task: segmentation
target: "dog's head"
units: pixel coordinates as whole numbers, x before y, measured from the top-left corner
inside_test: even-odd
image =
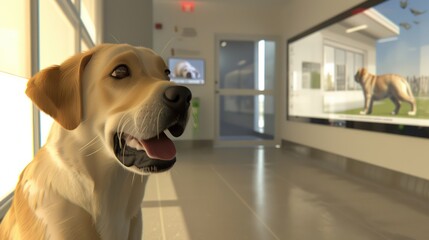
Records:
[[[367,72],[366,68],[360,68],[356,73],[354,77],[354,78],[357,83],[362,83],[364,80],[364,78]]]
[[[112,158],[127,170],[140,174],[164,171],[172,167],[175,162],[176,149],[173,143],[164,132],[169,131],[173,136],[178,137],[183,133],[188,119],[188,110],[191,98],[191,92],[185,87],[176,85],[168,80],[170,72],[162,59],[150,49],[122,44],[105,44],[95,47],[87,52],[75,55],[60,65],[44,69],[29,80],[26,93],[40,109],[50,115],[67,131],[86,141],[81,144],[83,149],[91,145],[91,140],[101,142],[103,146],[100,152]]]

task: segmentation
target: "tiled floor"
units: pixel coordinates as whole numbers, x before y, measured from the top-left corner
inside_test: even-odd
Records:
[[[148,181],[145,198],[142,205],[144,218],[144,240],[158,239],[165,240],[179,239],[206,240],[263,240],[268,239],[307,240],[373,240],[377,239],[406,240],[429,239],[429,212],[420,201],[393,190],[386,189],[351,177],[333,173],[319,167],[305,157],[285,149],[265,148],[242,148],[180,147],[178,151],[178,161],[170,172],[151,176]]]

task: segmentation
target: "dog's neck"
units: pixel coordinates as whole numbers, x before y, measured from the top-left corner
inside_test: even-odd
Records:
[[[57,128],[49,136],[47,142],[38,154],[39,165],[49,169],[43,169],[49,171],[51,176],[46,180],[46,174],[41,173],[38,178],[43,178],[41,182],[55,189],[60,195],[86,210],[93,218],[96,225],[100,225],[106,228],[110,225],[108,222],[97,222],[98,219],[103,219],[107,221],[110,219],[119,219],[123,218],[128,219],[139,212],[144,191],[145,180],[143,176],[138,176],[124,169],[117,161],[115,156],[109,152],[100,136],[92,136],[83,139],[96,139],[91,142],[81,142],[81,134],[91,134],[91,132],[84,128],[71,131],[66,130],[54,122],[53,128]],[[53,161],[55,164],[43,164],[43,161]],[[125,212],[127,216],[119,216]],[[51,177],[53,173],[56,177]],[[102,215],[109,215],[108,217]]]

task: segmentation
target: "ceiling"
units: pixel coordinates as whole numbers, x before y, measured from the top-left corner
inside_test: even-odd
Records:
[[[196,3],[201,2],[226,3],[240,3],[244,4],[251,3],[265,3],[274,4],[272,3],[281,4],[285,4],[294,0],[152,0],[155,2],[194,2]]]

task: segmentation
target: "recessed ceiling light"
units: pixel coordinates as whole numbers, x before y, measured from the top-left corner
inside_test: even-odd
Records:
[[[346,30],[346,33],[350,33],[362,30],[368,28],[368,26],[364,24],[365,25],[360,25],[355,27],[349,28]]]

